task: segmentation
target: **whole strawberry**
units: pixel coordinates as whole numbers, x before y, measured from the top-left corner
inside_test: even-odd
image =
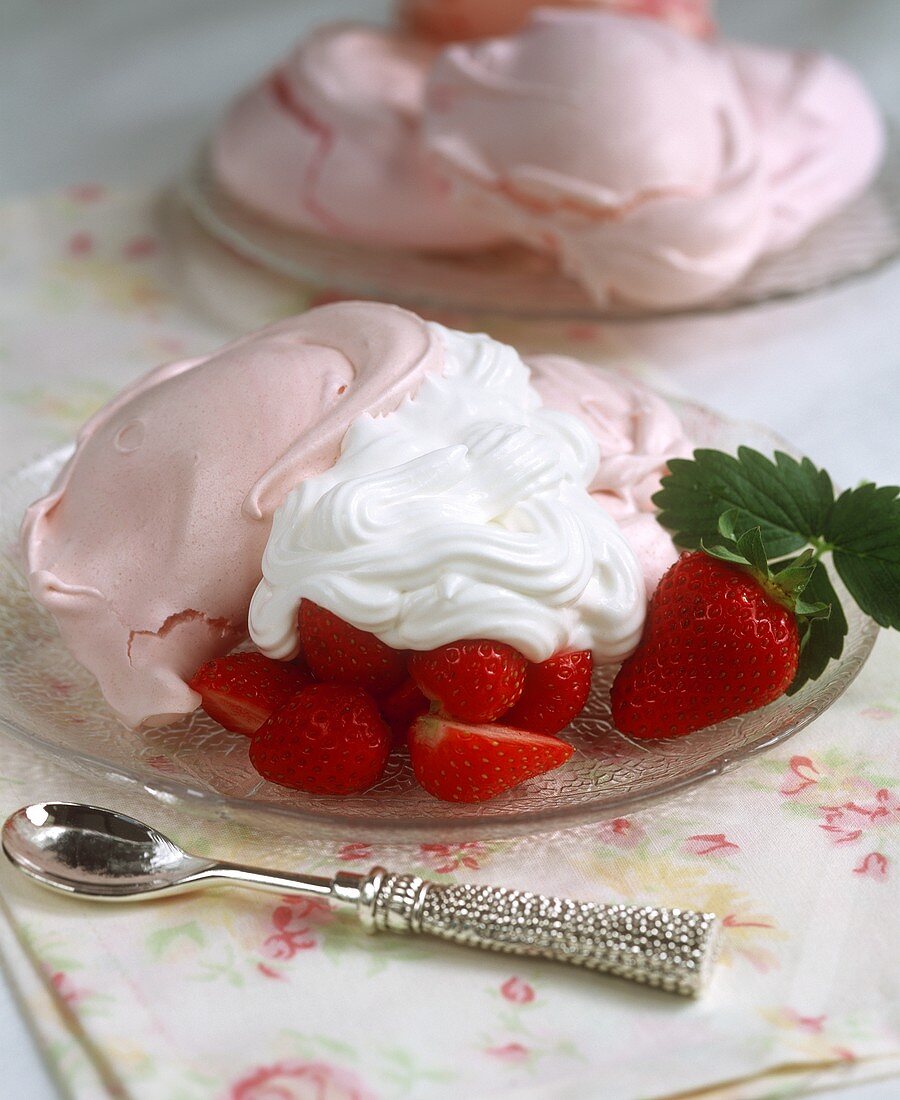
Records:
[[[447,644],[433,651],[411,653],[408,663],[409,672],[426,697],[438,703],[445,714],[466,722],[490,722],[504,714],[521,696],[525,682],[526,660],[518,651],[507,644],[483,640],[465,640]]]
[[[201,706],[208,715],[229,731],[252,735],[273,712],[283,705],[292,695],[311,682],[311,676],[294,662],[274,661],[257,652],[242,652],[210,660],[195,673],[188,685],[201,696]]]
[[[557,654],[544,662],[528,664],[523,692],[513,708],[504,715],[504,724],[547,734],[554,734],[565,728],[583,709],[590,693],[594,658],[589,650]]]
[[[281,785],[316,794],[345,795],[362,791],[372,786],[383,774],[390,750],[391,732],[381,717],[375,700],[359,687],[337,684],[313,684],[302,689],[264,723],[253,737],[250,748],[250,762],[263,778]]]
[[[302,600],[299,613],[299,626],[302,654],[310,670],[318,680],[361,687],[377,696],[385,695],[401,684],[406,677],[406,654],[391,648],[374,635],[348,624],[329,611],[308,600]]]
[[[638,649],[622,664],[611,689],[612,714],[617,730],[636,738],[652,739],[680,736],[766,705],[784,693],[796,675],[800,650],[797,618],[792,608],[798,585],[792,591],[779,589],[778,578],[732,560],[719,560],[702,550],[682,556],[665,574],[652,598],[644,633]]]

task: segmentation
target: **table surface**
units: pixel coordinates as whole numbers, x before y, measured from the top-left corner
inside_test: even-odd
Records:
[[[177,175],[229,96],[275,58],[307,25],[334,15],[334,0],[175,0],[66,3],[62,0],[5,0],[5,33],[0,40],[0,134],[5,139],[0,171],[0,199],[93,179],[112,184],[162,184]],[[900,470],[896,428],[900,418],[900,347],[896,339],[896,303],[900,298],[900,268],[895,268],[826,295],[732,318],[665,322],[643,327],[635,340],[649,359],[664,369],[671,388],[735,416],[765,422],[826,466],[838,482],[851,485],[862,477],[895,482]],[[873,0],[851,5],[842,0],[758,0],[753,4],[721,0],[723,23],[734,36],[834,50],[858,67],[889,113],[900,117],[900,78],[895,51],[900,32],[900,5],[894,0]],[[6,1095],[43,1100],[56,1096],[9,990],[0,975],[0,1054]],[[896,1080],[843,1091],[848,1100],[886,1100],[897,1095]],[[388,6],[380,0],[342,0],[340,15],[380,17]]]

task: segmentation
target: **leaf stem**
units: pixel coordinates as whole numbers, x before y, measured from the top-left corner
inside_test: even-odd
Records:
[[[833,545],[820,538],[813,538],[811,542],[813,550],[812,563],[820,560],[823,555],[830,552],[834,549]]]

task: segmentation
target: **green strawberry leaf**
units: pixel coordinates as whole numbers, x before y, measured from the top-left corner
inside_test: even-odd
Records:
[[[762,536],[760,527],[755,527],[743,534],[739,535],[736,541],[738,552],[742,554],[753,568],[759,571],[766,577],[769,572],[768,565],[769,557]]]
[[[798,596],[806,588],[812,572],[811,566],[814,562],[814,552],[810,549],[805,551],[788,565],[779,567],[772,577],[773,581],[789,596]]]
[[[814,619],[825,619],[830,617],[832,612],[832,604],[819,601],[817,602],[809,602],[803,596],[794,601],[794,613],[799,617],[811,620]]]
[[[900,486],[877,487],[869,482],[841,494],[830,510],[822,531],[823,537],[832,548],[835,568],[859,607],[881,626],[900,629]]]
[[[807,459],[797,460],[784,453],[776,452],[774,461],[747,447],[740,447],[736,457],[715,450],[697,449],[692,459],[671,459],[669,471],[653,501],[660,510],[659,522],[673,532],[674,541],[685,548],[697,549],[702,539],[713,543],[719,534],[719,518],[726,512],[733,512],[731,522],[737,534],[759,525],[765,543],[772,555],[780,558],[800,550],[821,535],[834,495],[830,477]]]
[[[818,561],[804,591],[804,599],[830,606],[830,612],[827,616],[807,617],[801,620],[801,649],[797,673],[786,694],[791,695],[800,690],[808,681],[817,679],[824,671],[830,661],[841,656],[848,627],[847,621],[825,565]]]

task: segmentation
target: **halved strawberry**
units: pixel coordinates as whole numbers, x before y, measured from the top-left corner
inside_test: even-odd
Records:
[[[210,660],[200,668],[189,682],[189,686],[201,695],[201,706],[209,716],[230,731],[250,735],[256,731],[272,713],[288,701],[292,695],[311,682],[311,676],[298,664],[272,660],[257,652],[243,652]]]
[[[374,635],[350,625],[331,612],[308,600],[302,600],[299,612],[299,628],[303,657],[314,676],[321,681],[359,686],[377,696],[383,695],[397,687],[406,677],[406,653],[391,648]]]
[[[432,713],[418,718],[410,729],[410,751],[414,774],[423,788],[436,797],[451,802],[478,802],[492,798],[532,777],[557,767],[569,759],[573,752],[572,746],[555,737],[499,725],[470,725]]]
[[[317,794],[350,794],[370,788],[382,775],[390,752],[391,733],[381,717],[375,700],[359,687],[336,684],[311,684],[298,692],[266,721],[252,738],[249,761],[264,779],[289,787]]]
[[[445,645],[433,651],[411,653],[408,662],[409,672],[427,697],[437,702],[445,713],[462,721],[477,723],[493,721],[503,715],[520,698],[525,682],[526,659],[516,650],[507,644],[485,640],[462,640]]]
[[[593,666],[593,656],[589,650],[558,654],[541,663],[530,663],[527,668],[523,692],[516,704],[503,717],[504,723],[514,727],[553,735],[565,728],[583,709],[590,694]]]

